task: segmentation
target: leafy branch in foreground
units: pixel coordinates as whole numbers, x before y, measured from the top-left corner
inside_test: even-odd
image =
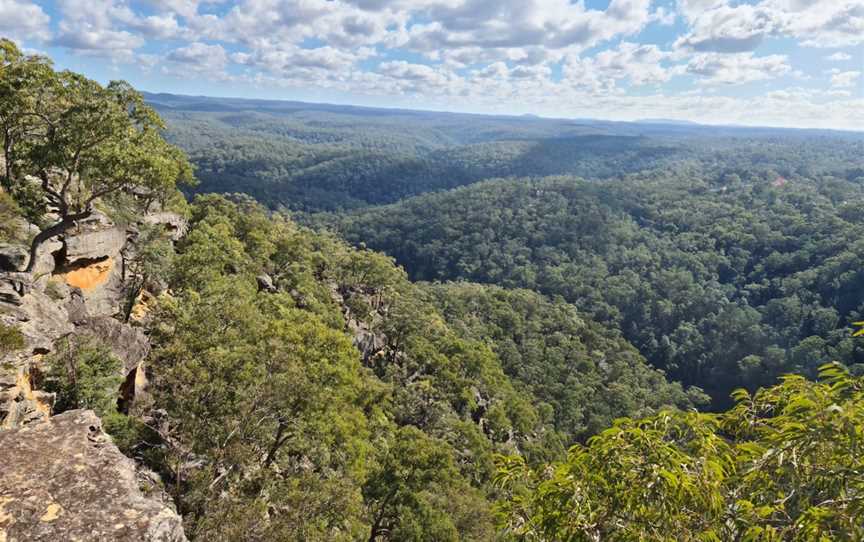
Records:
[[[721,415],[670,411],[640,420],[623,419],[584,445],[574,445],[565,461],[533,471],[518,457],[499,457],[497,482],[509,495],[498,507],[499,520],[507,531],[526,540],[592,541],[597,540],[735,540],[762,541],[861,540],[864,535],[864,463],[861,437],[864,432],[864,378],[855,378],[840,364],[822,365],[818,383],[799,376],[785,376],[780,384],[751,394],[742,389],[734,392],[735,406]]]

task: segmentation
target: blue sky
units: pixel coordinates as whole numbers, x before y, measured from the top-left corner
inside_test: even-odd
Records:
[[[61,67],[80,71],[97,80],[126,79],[140,89],[158,92],[272,98],[458,111],[615,119],[668,118],[714,123],[864,129],[864,0],[126,0],[0,0],[0,36],[11,37],[29,51],[47,54]]]

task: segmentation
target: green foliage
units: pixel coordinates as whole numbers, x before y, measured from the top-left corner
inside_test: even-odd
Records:
[[[664,370],[671,379],[705,389],[713,397],[715,409],[728,405],[729,392],[743,385],[752,391],[791,371],[813,377],[823,359],[836,359],[850,366],[864,362],[864,347],[851,338],[845,323],[861,319],[864,309],[863,273],[859,262],[864,258],[864,221],[843,218],[844,201],[857,201],[864,196],[862,185],[830,177],[792,177],[780,188],[771,185],[776,175],[741,171],[741,183],[732,188],[703,170],[692,168],[652,173],[601,183],[568,178],[496,180],[336,218],[331,221],[349,240],[389,253],[408,270],[410,278],[424,280],[465,280],[531,289],[573,304],[589,317],[621,332],[654,367]],[[839,184],[844,200],[831,195]]]
[[[485,502],[483,497],[460,476],[449,447],[446,443],[427,436],[415,427],[407,426],[399,429],[382,460],[364,485],[363,493],[371,528],[370,541],[379,538],[421,542],[427,540],[486,540],[491,534],[487,526],[490,522],[488,509],[476,504]]]
[[[0,322],[0,358],[4,357],[8,354],[24,348],[25,344],[24,338],[20,331],[16,327]]]
[[[5,169],[3,176],[3,186],[21,201],[31,221],[46,228],[35,238],[31,253],[43,241],[68,229],[75,221],[89,217],[97,202],[120,198],[120,207],[131,202],[145,209],[156,201],[164,201],[172,197],[178,184],[193,183],[192,168],[182,151],[167,143],[160,134],[165,125],[154,110],[144,103],[142,96],[125,82],[115,81],[105,86],[71,71],[55,72],[47,59],[22,54],[9,40],[3,40],[0,61],[0,131]],[[43,225],[42,221],[49,208],[56,210],[60,220],[50,225]],[[39,179],[34,183],[28,176]]]
[[[173,476],[177,482],[173,492],[189,522],[189,533],[207,540],[227,527],[249,529],[261,520],[255,510],[257,503],[279,509],[279,521],[257,528],[256,537],[306,539],[355,532],[358,528],[359,497],[356,480],[363,474],[362,460],[368,451],[366,421],[362,409],[366,387],[357,357],[346,338],[291,307],[291,302],[256,297],[253,281],[223,278],[202,285],[201,291],[187,290],[180,297],[161,306],[154,338],[159,347],[153,355],[156,404],[168,411],[178,442],[173,454],[177,462]],[[205,459],[208,468],[187,472],[185,462],[190,456]]]
[[[595,179],[615,178],[648,169],[666,171],[696,165],[733,181],[754,172],[779,171],[782,175],[828,173],[854,180],[860,167],[861,136],[849,133],[805,134],[783,130],[613,123],[467,115],[427,112],[362,109],[321,104],[172,96],[161,94],[146,97],[167,119],[169,139],[188,152],[201,180],[199,192],[248,193],[269,207],[305,211],[337,211],[393,202],[423,193],[450,189],[491,178],[570,174]],[[857,206],[849,205],[850,214]]]
[[[158,288],[169,279],[172,267],[172,260],[174,256],[174,246],[170,237],[161,224],[151,225],[144,224],[140,226],[134,245],[134,252],[126,258],[127,283],[125,317],[128,320],[134,308],[139,296],[146,286],[155,284]]]
[[[6,192],[0,190],[0,241],[5,243],[22,241],[19,226],[16,222],[22,215],[22,211],[13,198]]]
[[[488,342],[501,361],[505,373],[516,381],[522,383],[530,394],[552,409],[552,422],[566,444],[586,438],[609,426],[614,419],[625,416],[645,416],[667,406],[690,407],[692,398],[698,400],[699,390],[691,390],[689,395],[677,384],[670,384],[661,372],[651,369],[637,351],[618,335],[581,316],[575,307],[560,300],[550,300],[528,290],[509,290],[493,286],[465,283],[446,283],[426,286],[430,296],[452,326],[471,338]]]
[[[56,393],[54,414],[73,409],[91,409],[101,418],[104,431],[109,434],[120,450],[131,457],[139,455],[141,442],[152,441],[157,435],[140,420],[117,411],[120,387],[124,380],[123,363],[103,344],[93,337],[74,335],[56,342],[52,353],[43,360],[46,368],[44,390]]]
[[[189,234],[179,243],[169,276],[172,296],[161,296],[150,326],[153,408],[167,414],[170,431],[159,438],[166,454],[150,454],[151,467],[165,474],[171,492],[187,522],[187,534],[198,539],[214,538],[424,540],[431,534],[442,539],[488,540],[494,529],[490,508],[493,453],[533,447],[549,433],[528,399],[517,392],[501,368],[499,358],[482,342],[458,335],[389,258],[366,250],[355,250],[333,238],[306,230],[279,216],[270,216],[248,199],[203,196],[193,204]],[[256,276],[268,272],[277,292],[257,291]]]
[[[614,427],[591,439],[586,446],[575,445],[564,462],[536,470],[528,469],[519,458],[501,458],[497,481],[508,490],[509,498],[498,508],[502,525],[512,533],[528,540],[733,540],[774,541],[860,540],[864,533],[860,519],[864,513],[864,480],[860,438],[864,428],[864,379],[852,377],[841,365],[823,365],[818,384],[797,376],[786,376],[780,384],[751,394],[741,389],[735,393],[736,406],[721,415],[667,412],[642,420],[620,419]]]
[[[45,359],[46,369],[46,391],[56,392],[55,411],[60,412],[79,408],[92,410],[101,416],[117,410],[117,401],[120,385],[123,381],[122,364],[109,350],[94,339],[83,337],[61,339],[55,346],[54,351]]]

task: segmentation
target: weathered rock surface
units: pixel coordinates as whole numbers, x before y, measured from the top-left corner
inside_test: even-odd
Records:
[[[51,418],[47,421],[0,433],[0,541],[10,542],[67,541],[109,541],[178,542],[185,541],[181,518],[168,506],[159,500],[146,497],[139,488],[139,477],[133,461],[125,457],[101,430],[101,422],[92,411],[74,410]]]
[[[0,271],[15,272],[20,271],[26,265],[28,257],[28,252],[24,247],[5,243],[0,243]]]
[[[274,284],[272,279],[269,275],[265,274],[261,274],[256,277],[259,292],[262,291],[269,293],[274,293],[279,290]]]
[[[50,416],[55,399],[54,394],[35,389],[34,382],[38,373],[35,367],[36,363],[32,361],[19,367],[14,379],[10,379],[7,375],[0,375],[0,430],[17,427],[45,420]]]
[[[125,325],[114,318],[102,316],[84,318],[80,323],[75,333],[93,336],[110,349],[124,364],[125,374],[136,368],[150,352],[150,344],[146,336],[141,329]]]
[[[43,292],[28,286],[25,280],[20,288],[25,292],[22,296],[13,288],[18,297],[9,296],[10,299],[0,299],[6,303],[0,304],[0,320],[17,326],[24,336],[26,344],[25,352],[30,353],[49,352],[57,339],[72,332],[75,327],[70,323],[68,313],[63,307]],[[4,282],[0,281],[0,289]]]
[[[169,232],[172,239],[176,241],[183,237],[187,233],[188,227],[188,222],[178,214],[170,212],[156,212],[145,215],[144,219],[144,223],[149,224],[159,224],[164,225]]]
[[[105,216],[95,212],[92,217],[82,222],[75,228],[64,233],[65,251],[65,257],[68,263],[73,263],[79,260],[95,260],[115,256],[120,253],[127,241],[127,234],[126,229],[115,226]]]

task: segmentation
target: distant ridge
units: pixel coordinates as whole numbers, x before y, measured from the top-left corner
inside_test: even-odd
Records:
[[[660,124],[669,125],[692,126],[701,126],[701,124],[693,121],[676,119],[648,118],[650,119],[641,119],[634,121],[634,123],[641,124]]]
[[[552,137],[593,134],[624,136],[680,135],[693,132],[715,136],[756,137],[769,135],[788,134],[808,135],[819,134],[860,138],[864,132],[813,128],[792,128],[722,124],[703,124],[687,120],[652,118],[628,121],[588,118],[565,118],[549,117],[532,114],[509,114],[477,113],[339,104],[307,102],[290,100],[226,97],[196,96],[166,93],[154,93],[142,91],[145,100],[161,112],[178,111],[201,113],[243,113],[254,112],[279,116],[296,114],[300,112],[345,115],[361,118],[404,118],[436,124],[441,122],[462,121],[479,122],[479,126],[498,123],[529,125],[546,133],[544,137]],[[568,133],[574,130],[579,134]]]

